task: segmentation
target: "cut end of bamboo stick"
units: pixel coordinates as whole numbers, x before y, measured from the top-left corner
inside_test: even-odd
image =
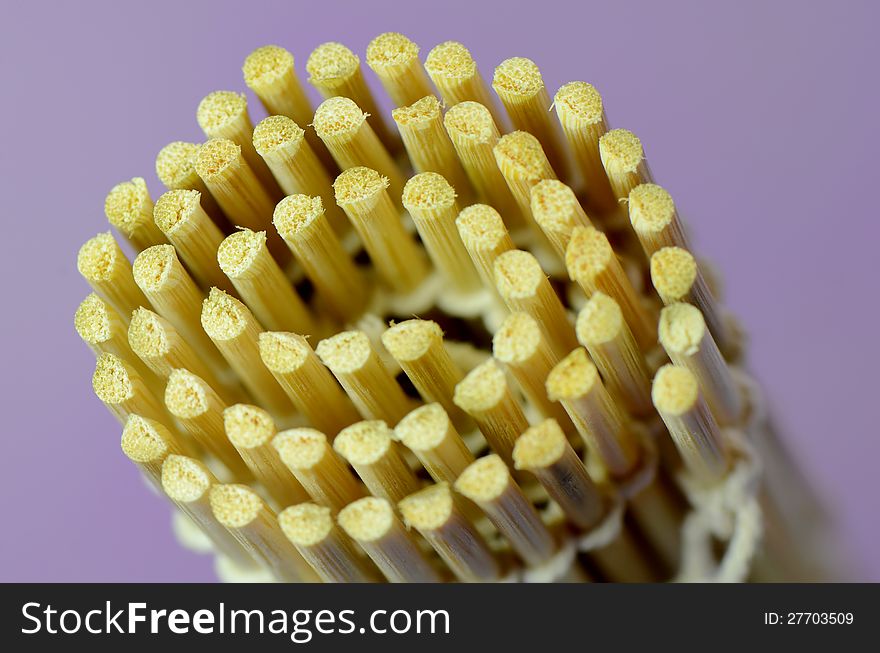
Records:
[[[187,370],[181,369],[176,369],[171,372],[166,386],[164,398],[165,404],[171,414],[181,419],[193,419],[203,415],[210,410],[209,395],[211,388],[199,377]]]
[[[392,118],[400,126],[409,126],[416,129],[423,125],[427,125],[432,121],[438,119],[441,113],[439,100],[435,96],[431,95],[422,98],[410,105],[396,108],[392,112]]]
[[[492,87],[500,97],[529,98],[540,92],[544,85],[543,79],[538,67],[532,60],[522,57],[513,57],[504,61],[495,68]]]
[[[446,178],[436,172],[425,172],[414,176],[408,180],[403,191],[402,202],[406,210],[437,211],[451,207],[454,203],[457,196],[455,191]]]
[[[394,435],[410,449],[415,452],[431,450],[439,445],[445,438],[450,426],[450,421],[446,412],[440,404],[432,403],[415,409],[406,415],[397,425],[394,430]]]
[[[675,206],[670,194],[659,185],[647,183],[638,185],[630,192],[628,204],[631,224],[638,232],[660,232],[675,219]]]
[[[546,179],[537,183],[531,190],[530,203],[532,214],[539,226],[545,231],[551,232],[568,231],[582,224],[577,218],[583,211],[572,189],[562,182],[554,179]]]
[[[500,497],[508,487],[510,480],[510,472],[503,460],[496,453],[483,457],[470,464],[461,474],[455,483],[455,490],[474,502],[490,502]]]
[[[644,158],[644,153],[640,139],[633,133],[625,129],[615,129],[607,132],[599,139],[599,145],[600,157],[604,167],[609,174],[622,174],[635,173]]]
[[[548,396],[551,401],[562,401],[579,398],[591,391],[595,384],[600,382],[597,368],[589,358],[586,351],[582,348],[577,348],[570,353],[553,368],[546,379],[546,388]]]
[[[352,136],[359,130],[366,120],[367,116],[353,100],[345,97],[338,96],[329,98],[320,104],[315,113],[313,126],[319,137],[323,139],[328,138]]]
[[[74,317],[74,326],[81,339],[87,343],[93,345],[105,342],[111,337],[111,315],[112,308],[95,293],[91,293],[79,304]]]
[[[516,469],[525,470],[546,468],[558,462],[564,454],[568,441],[555,419],[546,419],[541,423],[526,430],[516,441],[513,452],[513,458]]]
[[[204,97],[198,106],[196,117],[199,125],[206,134],[210,136],[241,119],[247,113],[247,104],[245,95],[229,91],[215,91]]]
[[[393,433],[385,422],[378,420],[360,421],[345,428],[338,433],[333,443],[333,449],[354,466],[375,464],[386,454],[393,444]]]
[[[224,341],[233,339],[240,335],[247,328],[249,315],[249,311],[242,303],[225,292],[216,288],[211,288],[207,297],[203,302],[201,314],[201,323],[204,330],[213,341]]]
[[[167,354],[170,348],[169,337],[169,325],[154,312],[139,306],[132,314],[131,320],[128,331],[128,341],[134,353],[142,359],[149,359],[159,357]]]
[[[491,358],[469,372],[455,387],[453,400],[456,405],[469,414],[484,412],[496,406],[503,398],[507,390],[507,386],[504,373],[495,360]]]
[[[685,249],[673,246],[660,249],[651,256],[650,265],[650,272],[652,283],[663,301],[669,303],[682,300],[691,292],[697,277],[697,266],[695,258]]]
[[[425,68],[432,79],[439,78],[454,81],[471,79],[477,72],[476,62],[468,49],[461,43],[454,41],[448,41],[435,46],[429,53],[425,61]]]
[[[233,484],[219,484],[212,487],[209,494],[209,499],[213,514],[219,522],[228,528],[243,528],[255,520],[263,507],[264,503],[257,493],[245,485]]]
[[[156,460],[168,452],[171,435],[167,428],[156,421],[132,414],[127,419],[123,429],[121,444],[124,454],[131,460],[138,463],[148,463]]]
[[[167,457],[162,465],[161,480],[163,489],[172,500],[184,503],[189,503],[200,499],[205,496],[212,484],[212,475],[200,461],[181,455],[172,454]]]
[[[162,148],[156,157],[155,166],[156,173],[160,181],[169,189],[181,189],[187,186],[195,173],[195,162],[199,149],[199,144],[181,141],[175,141]]]
[[[333,521],[330,508],[311,503],[305,503],[288,507],[278,514],[278,522],[285,536],[296,546],[309,547],[318,544],[326,539],[333,529]]]
[[[318,46],[310,55],[306,64],[306,70],[310,77],[309,81],[314,85],[319,86],[348,78],[356,72],[360,64],[359,57],[343,44],[336,42],[328,42]]]
[[[179,226],[186,223],[200,206],[201,193],[197,191],[180,189],[165,192],[154,205],[154,221],[161,231],[166,234],[173,234]]]
[[[383,498],[371,497],[365,497],[348,505],[339,512],[337,519],[339,524],[348,535],[359,542],[371,542],[383,538],[392,528],[394,520],[394,513],[391,504]]]
[[[437,483],[408,496],[399,502],[398,506],[405,523],[409,526],[420,531],[426,530],[431,531],[442,527],[447,523],[454,510],[453,495],[447,483]]]
[[[119,404],[132,397],[134,390],[133,380],[124,361],[115,355],[108,353],[103,353],[97,359],[92,381],[93,389],[97,397],[106,404]]]
[[[259,335],[259,350],[262,361],[271,372],[286,373],[298,371],[306,361],[312,350],[306,339],[298,334],[282,332],[264,332]]]
[[[372,347],[367,335],[360,331],[345,331],[319,342],[315,350],[317,354],[325,365],[334,373],[345,374],[356,372],[366,364],[372,352]]]
[[[290,468],[296,470],[307,470],[312,468],[320,462],[326,454],[327,446],[327,438],[325,434],[315,429],[303,427],[291,429],[278,433],[271,442],[273,446],[284,463]]]
[[[619,335],[625,325],[621,309],[615,300],[601,292],[595,292],[579,313],[576,324],[576,330],[578,341],[586,347],[601,345],[612,341]]]
[[[94,282],[108,281],[112,279],[114,269],[121,263],[120,259],[125,256],[110,231],[108,231],[97,235],[83,244],[78,253],[77,260],[77,267],[79,272],[87,281]]]
[[[388,68],[394,68],[407,65],[418,58],[419,46],[403,34],[392,32],[388,32],[375,37],[368,45],[366,52],[366,63],[373,70],[378,72]]]
[[[694,306],[686,303],[677,303],[667,306],[661,311],[658,330],[659,339],[665,350],[671,354],[692,355],[699,351],[700,345],[707,331],[705,320],[700,310]]]
[[[514,299],[529,298],[534,296],[542,282],[546,280],[546,276],[538,261],[531,253],[521,250],[510,250],[497,257],[494,264],[494,274],[496,286],[500,295],[505,299]]]
[[[195,163],[196,172],[203,180],[210,182],[223,176],[230,167],[241,159],[241,147],[229,139],[215,138],[206,142],[200,147]]]
[[[275,424],[268,412],[256,406],[244,404],[236,404],[227,408],[223,412],[224,429],[229,440],[236,448],[245,449],[252,449],[267,444],[276,434]]]
[[[439,325],[435,322],[427,320],[414,319],[399,323],[388,328],[381,336],[382,344],[397,361],[406,362],[420,359],[437,343],[442,341],[443,333]]]
[[[693,408],[698,399],[699,393],[698,381],[692,372],[686,368],[668,364],[660,368],[655,376],[652,387],[652,400],[657,410],[668,415],[679,416],[684,414]]]
[[[463,209],[456,220],[456,224],[462,241],[469,250],[493,250],[509,237],[508,231],[500,214],[491,206],[484,204],[476,204]]]
[[[570,278],[578,282],[591,282],[604,271],[614,258],[614,252],[605,234],[592,227],[576,227],[572,232],[565,256],[566,267]]]
[[[493,336],[493,354],[495,358],[503,363],[516,365],[525,362],[531,358],[539,348],[543,337],[537,321],[528,314],[521,312],[512,312],[504,321]]]
[[[250,89],[259,94],[261,90],[271,86],[293,70],[294,64],[294,57],[287,49],[274,45],[268,45],[256,49],[249,54],[245,60],[242,69],[245,83]]]
[[[135,282],[144,292],[155,292],[161,290],[167,282],[174,263],[177,257],[175,248],[169,244],[163,244],[150,247],[144,250],[135,258],[132,269]]]
[[[545,153],[538,139],[530,133],[523,131],[515,131],[501,137],[495,146],[494,151],[497,164],[502,173],[506,177],[514,177],[537,180],[549,177],[555,177]]]
[[[282,115],[274,115],[261,120],[254,129],[253,136],[253,145],[257,152],[263,157],[279,150],[284,150],[294,154],[298,149],[305,138],[305,131],[290,118]]]
[[[575,81],[563,85],[557,92],[554,98],[554,103],[560,122],[565,126],[576,129],[595,125],[603,120],[603,104],[601,95],[593,85],[582,81]]]
[[[152,203],[144,178],[136,177],[129,181],[115,185],[105,198],[104,211],[108,221],[122,233],[129,236],[141,226],[145,215],[149,216]]]
[[[359,202],[367,202],[378,198],[382,192],[388,188],[389,180],[374,169],[361,166],[357,166],[344,171],[338,176],[333,185],[337,204],[344,208],[347,205]]]
[[[218,249],[217,257],[221,270],[231,279],[236,279],[247,275],[252,268],[260,253],[266,249],[266,231],[255,232],[244,228],[224,238]]]
[[[487,107],[480,103],[472,101],[466,101],[457,104],[449,109],[444,116],[444,125],[452,140],[457,143],[465,140],[477,144],[494,143],[498,132],[491,113]]]
[[[284,198],[276,206],[273,216],[273,224],[281,235],[285,238],[293,238],[298,233],[309,226],[324,213],[322,198],[318,196],[313,197],[303,194],[296,194]]]

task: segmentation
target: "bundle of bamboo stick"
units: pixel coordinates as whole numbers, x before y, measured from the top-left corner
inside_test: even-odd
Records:
[[[810,508],[807,493],[771,492],[756,484],[759,462],[780,481],[791,472],[761,412],[760,394],[744,372],[742,332],[724,307],[714,273],[695,257],[671,194],[653,180],[640,139],[630,131],[610,128],[598,90],[581,80],[563,85],[552,99],[535,62],[517,56],[499,64],[488,84],[464,44],[443,42],[421,59],[419,46],[400,34],[387,32],[368,44],[365,61],[395,108],[383,114],[357,55],[340,43],[325,43],[310,53],[304,71],[324,100],[314,108],[289,51],[275,45],[255,49],[243,63],[244,81],[269,116],[254,126],[245,94],[214,90],[196,108],[204,143],[170,142],[156,156],[156,173],[166,189],[152,197],[142,177],[118,184],[107,195],[105,214],[117,233],[103,232],[81,246],[76,264],[92,289],[75,314],[75,329],[96,354],[93,390],[122,424],[122,450],[217,556],[221,577],[325,582],[730,580],[796,578],[812,573],[787,545],[796,533],[779,515]]]

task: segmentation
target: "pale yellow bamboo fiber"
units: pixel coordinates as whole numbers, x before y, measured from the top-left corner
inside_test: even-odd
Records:
[[[630,221],[648,259],[661,248],[673,246],[688,249],[689,245],[684,229],[671,196],[666,190],[656,184],[644,183],[630,190],[628,202]]]
[[[570,187],[557,180],[550,179],[539,182],[532,188],[530,198],[531,212],[536,222],[559,257],[564,260],[566,252],[573,230],[577,227],[591,227],[592,223]]]
[[[130,181],[121,183],[114,186],[105,198],[104,211],[108,220],[131,244],[134,249],[139,251],[151,246],[166,242],[164,235],[156,226],[153,220],[153,203],[145,182],[142,177],[135,177]]]
[[[446,106],[451,107],[462,102],[470,101],[482,104],[489,110],[496,124],[503,122],[502,114],[498,111],[488,86],[483,79],[469,50],[461,43],[454,41],[446,41],[435,46],[429,53],[425,61],[425,69],[439,92]]]
[[[419,46],[403,35],[393,32],[387,32],[376,37],[368,44],[366,52],[366,63],[378,77],[382,85],[396,107],[406,106],[433,92],[430,82],[419,58]]]
[[[162,491],[161,477],[163,464],[169,455],[185,453],[179,441],[173,433],[160,422],[134,414],[130,414],[124,423],[121,440],[121,447],[124,454],[141,469],[145,477],[157,490]]]
[[[475,460],[473,456],[441,405],[437,403],[432,403],[413,410],[398,423],[394,430],[394,436],[413,452],[434,480],[438,482],[453,483],[467,466]]]
[[[89,240],[80,248],[77,258],[77,267],[79,272],[97,294],[111,304],[123,315],[128,316],[137,306],[150,306],[149,302],[134,281],[131,265],[116,240],[109,231],[100,234]]]
[[[158,178],[165,185],[168,190],[194,190],[201,193],[200,202],[201,206],[221,228],[225,228],[228,224],[226,217],[203,181],[195,170],[195,162],[201,145],[183,141],[174,141],[162,148],[157,155],[155,163],[155,170]]]
[[[502,254],[515,248],[514,244],[501,217],[493,207],[483,204],[476,204],[462,210],[456,220],[456,225],[460,237],[469,255],[485,286],[496,292],[494,276],[494,262]]]
[[[630,131],[623,129],[614,129],[601,136],[599,140],[599,151],[602,164],[613,192],[618,200],[626,199],[633,188],[640,184],[650,182],[652,178],[646,162],[643,148],[640,139]]]

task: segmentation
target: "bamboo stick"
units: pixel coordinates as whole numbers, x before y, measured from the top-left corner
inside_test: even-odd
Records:
[[[156,375],[163,380],[167,380],[172,371],[177,368],[187,369],[200,376],[214,382],[213,374],[201,360],[199,356],[169,322],[150,310],[140,307],[133,312],[127,335],[131,351]]]
[[[481,288],[481,280],[459,235],[455,222],[459,212],[456,191],[444,177],[434,172],[424,172],[411,178],[405,185],[402,198],[403,204],[411,216],[423,243],[434,264],[452,288],[461,293],[471,293]]]
[[[96,395],[106,406],[111,413],[123,424],[132,413],[157,421],[168,421],[168,415],[143,378],[130,363],[113,354],[103,353],[97,359],[92,381],[93,389]]]
[[[279,504],[285,506],[309,500],[309,496],[301,484],[282,461],[272,443],[277,431],[275,424],[268,412],[256,406],[241,404],[236,404],[223,410],[223,422],[226,435],[256,479]]]
[[[396,516],[390,503],[385,499],[373,497],[366,497],[350,504],[339,513],[338,523],[347,534],[358,543],[390,582],[438,582],[440,577],[423,555],[413,539]]]
[[[273,176],[254,148],[252,138],[254,128],[249,116],[245,95],[229,91],[215,91],[204,97],[199,103],[196,114],[197,121],[208,139],[225,139],[233,142],[241,148],[240,152],[247,166],[257,178],[264,191],[273,197],[280,197],[280,190]],[[199,172],[200,176],[207,182],[209,181]],[[222,207],[224,203],[218,198]],[[232,218],[228,211],[223,210]]]
[[[79,336],[92,350],[97,355],[104,353],[110,353],[129,360],[135,359],[127,340],[127,330],[126,319],[107,302],[92,291],[79,305],[74,315],[74,326]]]
[[[203,379],[186,369],[174,369],[169,376],[164,395],[164,403],[170,414],[174,416],[182,429],[208,452],[217,458],[231,473],[236,480],[245,482],[254,478],[252,473],[226,435],[223,420],[223,412],[227,407],[225,403],[214,389]]]
[[[410,105],[398,107],[392,111],[392,115],[414,168],[417,173],[433,172],[445,177],[465,203],[469,203],[475,199],[474,193],[467,175],[457,155],[449,136],[444,128],[439,101],[434,95],[427,95]]]
[[[645,358],[636,343],[632,332],[625,321],[619,304],[606,294],[596,291],[579,313],[576,324],[576,331],[579,342],[586,348],[612,394],[630,414],[639,417],[648,417],[653,411],[650,395],[650,376]]]
[[[216,255],[220,268],[230,280],[238,293],[254,313],[261,324],[272,330],[290,330],[306,334],[314,334],[320,331],[306,304],[300,297],[287,277],[269,253],[267,246],[266,231],[255,232],[245,228],[226,237],[220,245]]]
[[[122,314],[128,316],[137,306],[150,306],[147,299],[135,283],[129,262],[118,243],[109,231],[97,235],[81,246],[77,258],[77,267],[79,272],[97,294],[111,304]]]
[[[317,108],[313,122],[314,129],[343,171],[359,166],[375,169],[387,179],[391,194],[397,205],[403,185],[403,177],[385,145],[379,139],[367,119],[367,114],[351,99],[344,97],[333,97],[326,100]]]
[[[366,52],[366,63],[378,77],[387,94],[391,97],[394,106],[399,107],[408,105],[423,97],[432,93],[431,84],[419,58],[419,46],[402,34],[388,31],[376,37],[368,44]]]
[[[383,497],[395,503],[418,489],[419,481],[406,463],[398,444],[392,437],[392,431],[385,422],[375,420],[359,422],[344,429],[339,433],[333,443],[334,450],[349,462],[374,496]]]
[[[462,210],[456,220],[456,224],[461,240],[482,280],[486,287],[496,291],[494,276],[494,262],[502,254],[515,248],[514,244],[501,217],[493,207],[483,204],[476,204]]]
[[[628,205],[631,224],[648,259],[656,252],[664,247],[673,246],[688,249],[689,245],[684,229],[671,196],[666,190],[656,184],[644,183],[630,190]]]
[[[305,503],[289,507],[278,514],[278,522],[284,534],[324,583],[345,583],[378,582],[379,575],[374,567],[356,550],[352,541],[334,523],[329,508],[309,503]]]
[[[517,440],[513,453],[516,469],[528,471],[535,475],[550,497],[558,504],[569,520],[582,530],[588,531],[600,523],[605,513],[604,500],[580,459],[569,443],[558,423],[552,419],[548,419],[528,429]]]
[[[579,285],[589,298],[596,292],[602,292],[612,298],[619,304],[625,321],[632,331],[637,342],[643,351],[649,351],[656,343],[656,335],[652,318],[622,267],[613,250],[606,235],[593,227],[576,227],[573,231],[566,253],[565,262],[569,277]]]
[[[274,209],[273,223],[332,313],[340,320],[351,321],[362,313],[370,296],[370,289],[362,272],[358,269],[334,232],[326,215],[321,197],[312,197],[302,194],[287,196]],[[332,206],[336,207],[335,200],[331,200]]]
[[[538,139],[530,133],[523,131],[516,131],[500,137],[493,149],[496,163],[522,214],[534,225],[534,219],[531,213],[531,189],[539,182],[546,179],[557,179],[557,175],[550,163]]]
[[[570,187],[557,180],[549,179],[538,182],[531,190],[530,201],[531,214],[559,257],[563,260],[573,231],[576,227],[592,227],[592,223],[577,199]]]
[[[699,309],[689,304],[677,303],[665,307],[661,313],[659,325],[660,342],[674,364],[688,369],[694,375],[710,409],[720,425],[725,426],[736,424],[742,419],[744,408],[740,392],[732,376],[729,368],[711,334]]]
[[[199,144],[182,141],[174,141],[162,148],[157,155],[155,162],[155,169],[157,176],[161,182],[169,190],[195,190],[201,194],[200,203],[204,210],[221,229],[227,228],[228,222],[219,205],[195,169],[195,162],[200,148]]]
[[[538,566],[546,562],[556,551],[556,542],[536,511],[511,476],[508,467],[498,455],[493,454],[478,459],[463,472],[455,484],[455,489],[480,507],[498,530],[510,543],[515,552],[530,566]]]
[[[125,421],[121,439],[121,447],[124,454],[138,466],[150,483],[162,492],[161,477],[163,463],[169,455],[184,453],[173,433],[160,422],[131,413]]]
[[[399,213],[389,194],[389,181],[375,170],[364,167],[354,167],[343,172],[334,183],[336,201],[345,211],[361,238],[373,264],[387,285],[399,292],[410,292],[420,284],[428,273],[427,260],[411,235],[404,229]]]
[[[455,388],[453,399],[456,405],[466,412],[474,419],[489,445],[506,462],[512,465],[512,452],[516,438],[528,427],[528,423],[518,403],[511,392],[503,372],[494,359],[490,359],[471,370]]]
[[[131,181],[120,183],[113,187],[106,197],[104,207],[105,215],[112,226],[126,238],[137,251],[143,250],[150,246],[166,242],[164,235],[156,226],[153,220],[153,203],[143,178],[135,177]]]
[[[611,188],[618,200],[626,199],[633,188],[640,184],[650,182],[652,178],[646,162],[643,148],[640,139],[630,131],[623,129],[614,129],[603,134],[599,139],[599,148],[600,158]]]
[[[574,427],[564,409],[560,404],[549,399],[545,385],[545,380],[552,369],[559,361],[535,319],[525,313],[515,311],[507,317],[493,336],[493,355],[496,360],[504,364],[516,380],[527,399],[545,417],[552,418],[567,431],[574,432]]]
[[[497,257],[494,264],[494,275],[495,285],[502,299],[512,312],[524,312],[531,316],[539,325],[553,351],[560,357],[578,345],[574,330],[562,304],[548,280],[538,261],[531,253],[521,250],[511,250]]]
[[[343,236],[349,229],[349,224],[344,214],[333,202],[332,179],[319,157],[320,152],[324,153],[332,165],[330,169],[335,171],[335,164],[321,141],[313,131],[306,131],[290,118],[285,115],[271,115],[258,123],[254,130],[253,137],[254,147],[269,167],[285,194],[292,195],[301,193],[319,196],[327,206],[327,217],[336,233]],[[314,144],[310,141],[310,137],[318,143]],[[316,152],[317,146],[321,150]]]
[[[494,102],[492,96],[469,50],[461,43],[454,41],[446,41],[435,46],[429,53],[425,61],[425,69],[442,97],[444,104],[450,107],[468,101],[479,103],[489,110],[496,124],[504,122]]]
[[[365,492],[362,486],[336,452],[332,449],[325,434],[312,428],[296,428],[278,433],[272,441],[272,445],[284,463],[314,501],[330,508],[336,513],[346,505],[364,496]]]
[[[171,453],[163,461],[161,471],[161,486],[165,493],[183,513],[187,515],[210,540],[218,552],[242,568],[248,568],[256,566],[255,560],[214,516],[208,498],[211,487],[219,483],[209,469],[197,459]]]
[[[730,463],[724,440],[718,424],[703,397],[696,376],[686,368],[672,365],[663,365],[655,376],[652,388],[652,399],[666,426],[687,468],[696,475],[711,481],[718,480],[726,473]]]
[[[280,582],[318,582],[319,578],[281,531],[275,514],[260,496],[246,485],[228,484],[215,484],[209,491],[210,506],[215,517],[253,557],[261,561]]]
[[[448,484],[440,483],[428,487],[403,499],[398,505],[406,525],[417,530],[429,543],[459,580],[465,582],[494,582],[501,576],[501,566],[484,539],[458,506]]]
[[[568,175],[568,165],[567,156],[558,124],[550,119],[551,101],[539,69],[535,63],[529,59],[521,57],[514,57],[504,61],[496,67],[492,85],[507,111],[516,130],[527,132],[535,136],[542,145],[553,168],[565,179]]]
[[[433,479],[438,482],[453,483],[467,466],[474,461],[474,457],[459,434],[443,407],[436,402],[414,409],[398,423],[394,430],[394,437],[414,453]]]
[[[285,391],[299,412],[306,416],[310,424],[333,437],[343,428],[361,419],[354,405],[328,370],[320,361],[305,337],[298,334],[279,332],[264,332],[259,335],[259,351],[262,361]]]
[[[498,209],[511,226],[525,224],[525,219],[519,206],[499,169],[495,158],[494,149],[500,138],[499,129],[487,105],[471,101],[465,101],[451,107],[444,117],[444,125],[460,160],[472,184],[482,201]]]
[[[367,335],[361,331],[346,331],[319,342],[315,350],[319,358],[338,380],[362,416],[367,419],[382,420],[395,425],[408,411],[413,403],[404,393],[401,387],[388,371],[375,351]]]
[[[310,76],[309,81],[321,94],[326,99],[338,96],[349,98],[366,112],[368,121],[381,142],[388,144],[390,149],[395,150],[400,147],[396,135],[381,118],[382,114],[371,92],[364,79],[358,56],[342,44],[335,42],[328,42],[320,45],[310,54],[305,68]]]
[[[277,233],[270,229],[272,216],[276,202],[281,196],[281,191],[269,192],[260,182],[249,162],[243,157],[241,145],[227,139],[212,139],[201,146],[196,161],[196,170],[231,222],[238,227],[246,227],[256,231],[267,230],[270,250],[280,265],[284,265],[289,257],[289,253]],[[253,149],[251,133],[248,142]]]
[[[202,326],[212,341],[255,399],[279,416],[291,414],[292,406],[284,391],[266,368],[262,364],[259,356],[258,337],[262,329],[246,306],[236,299],[216,288],[212,288],[203,303],[201,317]]]
[[[698,308],[703,315],[709,330],[723,352],[729,351],[733,345],[730,330],[725,323],[722,310],[695,258],[685,249],[673,246],[661,248],[651,256],[650,265],[651,280],[658,294],[665,305],[681,302],[692,304]]]
[[[617,208],[617,200],[611,187],[602,164],[599,149],[599,139],[609,130],[601,96],[593,85],[579,81],[564,84],[556,93],[553,104],[559,121],[584,183],[588,204],[600,213],[613,213]]]
[[[582,348],[576,348],[551,371],[546,382],[548,396],[553,400],[561,402],[584,441],[591,455],[596,456],[614,479],[625,478],[640,464],[641,454],[639,443],[630,428],[627,418],[610,396],[604,386],[595,365],[588,359],[586,351]]]
[[[443,407],[456,424],[467,425],[469,421],[463,412],[453,402],[454,389],[464,376],[462,372],[452,359],[444,345],[442,329],[435,321],[414,319],[391,325],[381,336],[383,346],[399,364],[423,399],[427,402],[437,402]]]

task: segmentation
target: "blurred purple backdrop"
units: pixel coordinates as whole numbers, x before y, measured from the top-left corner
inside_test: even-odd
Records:
[[[157,150],[172,139],[200,140],[194,109],[202,96],[215,89],[243,89],[241,61],[253,47],[274,42],[293,51],[301,72],[308,53],[321,41],[340,40],[362,55],[371,37],[388,30],[405,32],[427,51],[441,40],[456,39],[470,46],[486,77],[507,56],[524,55],[538,62],[551,93],[568,80],[592,81],[603,93],[611,123],[639,133],[658,181],[669,188],[693,227],[699,252],[715,260],[726,278],[727,300],[751,331],[751,363],[767,388],[796,456],[832,507],[860,580],[880,580],[877,460],[880,456],[876,406],[867,397],[878,386],[877,291],[869,272],[879,234],[876,211],[860,195],[876,183],[878,45],[872,32],[880,14],[870,2],[598,2],[537,0],[412,2],[152,2],[4,3],[0,31],[4,132],[0,176],[5,251],[0,261],[4,286],[2,387],[5,453],[0,459],[2,534],[0,541],[0,581],[192,581],[213,579],[209,560],[182,550],[171,536],[168,507],[147,488],[119,450],[119,427],[91,393],[92,356],[73,330],[72,314],[88,289],[74,268],[76,251],[84,240],[107,227],[102,211],[104,194],[118,181],[144,175],[155,197],[161,192],[152,167]]]

